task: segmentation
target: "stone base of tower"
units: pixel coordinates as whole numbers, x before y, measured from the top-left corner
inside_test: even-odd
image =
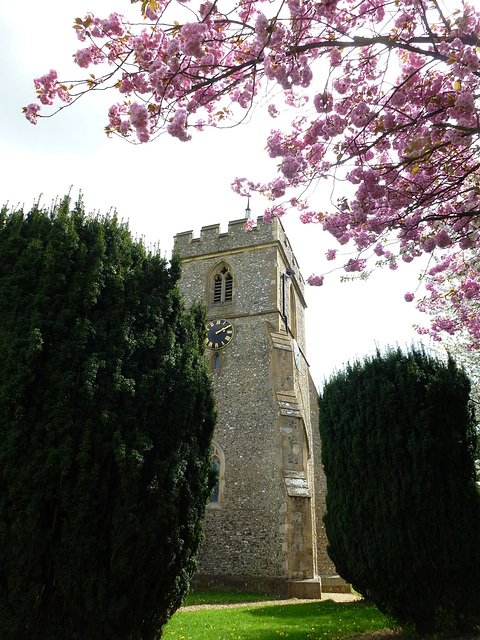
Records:
[[[321,575],[320,578],[322,586],[322,593],[352,593],[351,586],[344,579],[337,575]]]
[[[339,575],[334,576],[318,576],[314,579],[298,580],[291,580],[287,581],[287,598],[310,599],[320,599],[322,594],[331,593],[351,593],[351,586],[343,580]]]
[[[312,579],[300,580],[287,580],[280,578],[265,578],[254,576],[209,575],[195,574],[191,584],[192,591],[220,591],[246,593],[260,593],[274,597],[304,599],[320,599],[323,593],[351,593],[350,585],[338,576],[318,576]]]
[[[320,599],[322,594],[322,585],[320,577],[317,577],[312,579],[298,580],[291,580],[287,581],[287,598],[308,599]]]

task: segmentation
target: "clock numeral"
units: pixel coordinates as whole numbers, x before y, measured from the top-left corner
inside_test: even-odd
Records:
[[[213,347],[213,343],[209,340],[207,340],[207,345],[210,349],[211,348]]]
[[[231,341],[231,337],[232,336],[228,335],[225,337],[225,341],[227,342]]]

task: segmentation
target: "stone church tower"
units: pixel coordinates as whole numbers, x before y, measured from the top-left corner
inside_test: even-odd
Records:
[[[202,227],[200,238],[194,238],[191,231],[178,234],[175,239],[184,266],[180,287],[187,305],[200,300],[207,309],[207,358],[212,377],[218,416],[212,451],[213,461],[219,472],[219,481],[208,507],[204,525],[205,541],[200,552],[195,585],[202,588],[261,592],[294,597],[319,597],[322,590],[342,590],[326,552],[326,541],[323,524],[325,481],[320,460],[316,390],[311,379],[306,355],[304,282],[291,247],[279,219],[268,225],[260,218],[251,232],[245,230],[245,219],[229,222],[228,233],[220,233],[219,225]]]

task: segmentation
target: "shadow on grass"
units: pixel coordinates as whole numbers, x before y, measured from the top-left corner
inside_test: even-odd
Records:
[[[342,640],[367,633],[371,640],[382,640],[372,634],[383,631],[387,635],[385,620],[373,605],[362,602],[339,603],[328,601],[297,602],[250,606],[248,603],[240,607],[215,609],[201,609],[194,611],[178,611],[165,629],[164,639],[173,640],[286,640]]]
[[[316,601],[305,603],[297,603],[293,600],[292,603],[284,604],[261,606],[257,606],[249,611],[251,615],[262,617],[268,616],[274,618],[297,618],[304,619],[309,617],[313,617],[317,619],[320,617],[340,617],[356,619],[360,613],[375,612],[375,617],[378,617],[378,611],[373,604],[366,603],[361,601],[357,602],[348,602],[340,603],[329,600],[320,601]]]
[[[287,637],[291,640],[317,639],[322,640],[335,640],[368,633],[382,632],[384,635],[389,633],[385,628],[385,621],[374,605],[362,602],[338,603],[329,600],[320,602],[285,604],[252,608],[248,612],[253,619],[261,619],[263,629],[257,629],[257,633],[251,637],[264,639],[282,636]]]
[[[251,606],[247,603],[239,607],[215,609],[206,608],[189,611],[178,611],[166,626],[162,640],[362,640],[412,640],[411,636],[405,635],[400,629],[392,630],[384,617],[373,604],[364,601],[343,603],[328,601],[297,602],[293,600],[288,603],[270,604]],[[467,634],[462,636],[452,636],[447,640],[480,640],[477,634]],[[426,640],[439,640],[433,636]]]

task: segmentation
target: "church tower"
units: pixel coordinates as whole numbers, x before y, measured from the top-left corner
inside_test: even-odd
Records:
[[[336,580],[329,578],[335,571],[326,553],[326,540],[322,521],[326,483],[321,466],[316,391],[310,376],[306,354],[304,280],[280,221],[275,218],[267,225],[260,217],[252,231],[245,230],[246,219],[229,222],[228,233],[220,233],[219,225],[203,227],[199,238],[194,238],[191,231],[178,234],[174,240],[184,266],[180,286],[187,306],[198,300],[207,308],[207,360],[212,377],[218,415],[212,450],[213,461],[219,472],[219,481],[208,507],[204,523],[205,539],[200,553],[195,585],[200,588],[252,591],[295,597],[319,597],[322,589]]]

